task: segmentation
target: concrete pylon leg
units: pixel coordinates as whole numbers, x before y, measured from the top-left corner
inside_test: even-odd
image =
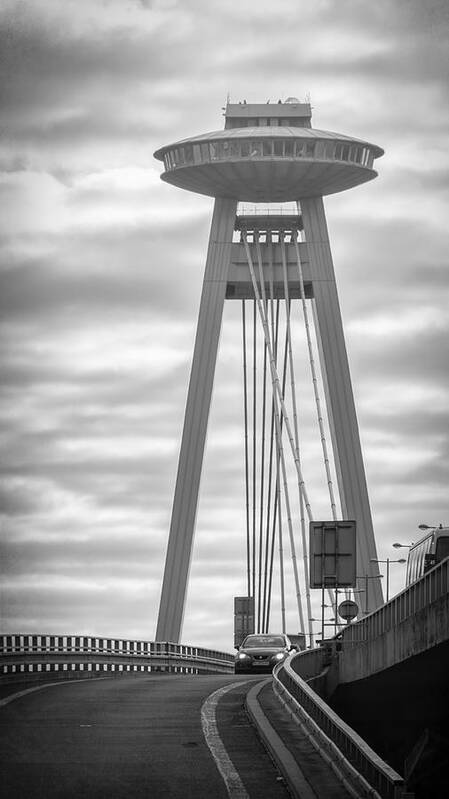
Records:
[[[313,286],[314,312],[322,371],[343,515],[347,519],[354,519],[357,523],[357,575],[361,578],[357,586],[364,591],[369,582],[368,610],[372,610],[384,603],[380,579],[366,579],[379,573],[378,564],[370,562],[377,555],[357,420],[332,259],[322,197],[300,201]],[[365,608],[366,596],[361,605]]]
[[[156,641],[179,642],[181,633],[194,532],[204,450],[217,354],[231,253],[232,240],[237,204],[236,200],[216,199],[212,221],[188,393],[175,490],[156,635]]]

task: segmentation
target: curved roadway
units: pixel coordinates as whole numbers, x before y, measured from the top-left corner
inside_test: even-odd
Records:
[[[3,799],[123,799],[159,799],[189,799],[212,796],[216,799],[287,799],[287,790],[249,723],[243,708],[244,695],[256,680],[232,675],[187,676],[153,674],[148,675],[67,682],[31,691],[18,698],[0,700],[0,720],[1,786]],[[20,691],[20,685],[11,690]]]

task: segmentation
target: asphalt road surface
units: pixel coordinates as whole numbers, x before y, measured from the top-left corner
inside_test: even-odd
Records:
[[[30,692],[0,707],[0,788],[3,799],[138,799],[186,799],[208,797],[216,799],[287,799],[287,791],[243,711],[244,694],[254,684],[255,678],[230,675],[191,676],[153,674],[65,683]]]

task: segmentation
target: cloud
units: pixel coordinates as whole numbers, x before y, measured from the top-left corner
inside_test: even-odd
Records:
[[[443,0],[355,3],[346,0],[278,1],[273,26],[273,4],[265,0],[240,6],[224,1],[88,0],[5,1],[0,12],[2,119],[0,197],[4,211],[0,225],[2,359],[2,542],[6,575],[2,609],[4,630],[153,638],[212,203],[161,182],[153,151],[162,144],[221,127],[224,99],[259,101],[311,94],[315,127],[345,132],[385,147],[377,181],[325,200],[380,556],[388,556],[393,538],[416,538],[417,523],[447,521],[448,430],[447,117],[447,58],[448,6]],[[240,306],[229,302],[225,310],[204,468],[183,640],[229,650],[232,645],[232,597],[246,591],[244,465]],[[300,352],[296,363],[305,472],[317,515],[329,513],[306,354]],[[288,626],[297,629],[292,575],[288,572]],[[273,625],[279,624],[279,575],[276,565]],[[404,582],[400,569],[390,576],[396,591]],[[296,314],[295,341],[304,341]]]

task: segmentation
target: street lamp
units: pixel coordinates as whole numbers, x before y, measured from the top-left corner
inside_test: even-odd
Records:
[[[437,528],[436,524],[435,526],[430,526],[426,524],[422,524],[418,525],[418,528],[423,531],[433,529],[442,529],[442,525],[441,522]]]
[[[409,549],[414,545],[414,541],[410,544],[405,544],[397,543],[397,542],[392,544],[393,548],[405,548]]]
[[[393,560],[388,558],[384,560],[372,558],[370,560],[371,562],[382,563],[386,564],[386,601],[389,602],[389,583],[390,563],[399,563],[403,564],[407,562],[405,558],[397,559]]]

